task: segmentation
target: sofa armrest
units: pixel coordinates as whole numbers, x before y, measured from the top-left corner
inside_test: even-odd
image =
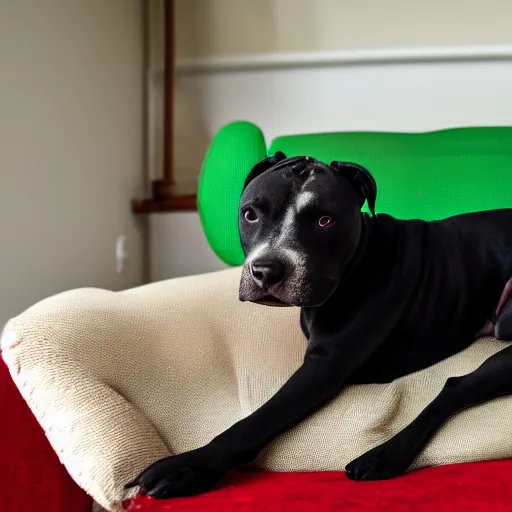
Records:
[[[2,475],[0,501],[2,510],[34,511],[39,510],[47,512],[91,512],[92,500],[76,485],[67,472],[48,442],[43,431],[17,389],[4,362],[0,358],[0,475]]]
[[[203,163],[199,179],[197,200],[199,213],[204,233],[212,249],[223,262],[233,266],[241,265],[245,261],[238,233],[238,204],[245,179],[251,169],[258,161],[267,156],[266,144],[262,131],[254,124],[244,121],[236,121],[225,126],[217,133],[211,143]]]

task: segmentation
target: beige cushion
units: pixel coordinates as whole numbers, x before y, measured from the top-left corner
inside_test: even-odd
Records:
[[[74,290],[44,300],[9,322],[2,340],[3,356],[20,391],[45,430],[49,440],[75,481],[105,507],[117,511],[124,484],[150,463],[163,456],[198,447],[252,411],[274,394],[300,363],[306,346],[298,325],[298,309],[259,306],[238,301],[239,268],[211,274],[165,281],[118,293],[95,289]],[[354,386],[346,389],[336,400],[269,446],[258,458],[256,466],[270,470],[342,470],[350,460],[389,437],[409,422],[439,391],[447,377],[468,373],[506,345],[492,339],[483,339],[461,353],[433,367],[385,385]],[[415,467],[512,456],[512,398],[503,398],[458,414],[442,428],[415,463]]]

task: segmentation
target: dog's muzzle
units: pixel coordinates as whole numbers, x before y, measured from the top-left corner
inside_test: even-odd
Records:
[[[279,297],[283,287],[287,272],[286,265],[282,262],[276,259],[259,259],[247,263],[244,268],[240,285],[239,297],[241,301],[249,301],[265,305],[274,306],[291,306]]]

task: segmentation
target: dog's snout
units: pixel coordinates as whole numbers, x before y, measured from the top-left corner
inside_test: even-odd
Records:
[[[252,278],[258,286],[262,288],[277,284],[283,280],[285,272],[285,267],[283,263],[273,260],[257,260],[252,262],[250,267]]]

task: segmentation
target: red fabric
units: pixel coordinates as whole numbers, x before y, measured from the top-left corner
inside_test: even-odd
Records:
[[[422,512],[451,512],[455,511],[474,512],[510,512],[512,508],[512,460],[453,465],[420,470],[397,479],[377,482],[353,482],[347,479],[343,473],[330,472],[322,473],[233,473],[219,489],[198,497],[159,501],[146,497],[137,498],[126,504],[125,509],[130,512],[324,512],[338,511],[343,512],[365,511]]]
[[[10,376],[4,362],[0,360],[0,510],[10,512],[91,512],[92,500],[76,485],[60,462],[48,442],[43,431],[19,393]]]

